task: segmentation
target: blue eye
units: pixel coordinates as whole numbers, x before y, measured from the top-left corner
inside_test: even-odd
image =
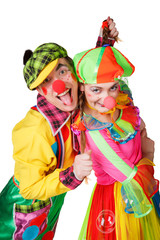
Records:
[[[59,75],[61,75],[66,76],[64,75],[68,74],[69,71],[71,71],[67,68],[69,67],[61,67],[59,70]]]
[[[99,93],[100,91],[100,89],[95,87],[92,87],[90,90],[95,93]]]
[[[65,70],[61,70],[60,73],[61,74],[63,75],[64,74],[68,71]]]
[[[112,91],[113,91],[117,90],[118,86],[118,84],[116,84],[109,89]]]
[[[47,77],[43,82],[43,83],[47,83],[49,80]]]

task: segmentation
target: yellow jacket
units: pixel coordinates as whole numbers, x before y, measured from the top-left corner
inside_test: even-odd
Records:
[[[66,187],[60,180],[59,176],[61,171],[63,171],[68,167],[72,166],[76,152],[73,150],[72,143],[72,139],[70,127],[70,118],[63,128],[65,127],[64,147],[65,147],[63,168],[59,169],[56,168],[57,163],[56,150],[57,146],[56,139],[52,134],[51,129],[46,119],[37,111],[30,109],[25,118],[21,121],[14,127],[12,136],[13,146],[13,157],[15,161],[15,178],[19,181],[20,193],[24,199],[34,199],[45,200],[50,197],[61,194],[70,190],[70,188]]]

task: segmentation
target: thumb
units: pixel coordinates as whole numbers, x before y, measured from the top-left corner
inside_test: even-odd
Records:
[[[108,16],[107,21],[108,23],[110,20],[110,16]]]
[[[91,157],[92,150],[87,150],[85,153],[89,154]]]

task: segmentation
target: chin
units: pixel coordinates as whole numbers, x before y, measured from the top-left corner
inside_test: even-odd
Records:
[[[110,110],[106,108],[104,109],[99,109],[98,111],[101,113],[106,113]]]
[[[100,112],[102,113],[106,113],[110,110],[107,109],[102,111]]]
[[[67,106],[65,108],[65,106],[61,109],[60,107],[59,109],[65,112],[71,112],[75,110],[75,107]]]

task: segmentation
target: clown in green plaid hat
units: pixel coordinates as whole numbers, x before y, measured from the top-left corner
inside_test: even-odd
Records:
[[[78,98],[78,84],[74,73],[72,60],[68,55],[66,50],[58,44],[52,43],[46,43],[36,48],[35,51],[27,50],[24,55],[24,78],[29,89],[38,91],[37,100],[37,104],[30,109],[25,118],[16,125],[13,130],[13,157],[15,161],[15,170],[14,175],[0,195],[0,215],[3,216],[3,221],[0,225],[0,239],[53,239],[60,211],[64,201],[64,198],[67,192],[74,189],[82,183],[84,177],[90,174],[92,167],[90,156],[82,154],[77,155],[78,148],[73,149],[73,141],[70,128],[71,120],[75,118]],[[86,171],[86,165],[89,161],[90,166]]]

